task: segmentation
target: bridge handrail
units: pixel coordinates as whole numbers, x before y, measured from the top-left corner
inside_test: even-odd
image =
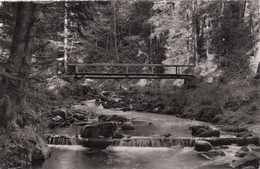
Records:
[[[167,65],[161,64],[140,64],[130,63],[126,64],[122,63],[69,63],[66,65],[71,66],[103,66],[120,67],[195,67],[195,65],[184,65],[168,64]]]

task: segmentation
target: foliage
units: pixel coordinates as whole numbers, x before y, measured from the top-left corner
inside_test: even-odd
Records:
[[[133,87],[126,93],[132,96],[130,97],[134,97],[134,100],[138,100],[137,107],[139,103],[146,103],[147,105],[151,104],[155,106],[159,104],[164,104],[163,109],[158,112],[160,113],[165,113],[175,115],[179,117],[200,120],[210,122],[236,125],[239,124],[246,124],[254,122],[253,118],[259,109],[260,108],[257,103],[259,97],[257,92],[259,92],[257,80],[253,80],[247,81],[241,80],[240,83],[232,84],[227,84],[224,86],[220,83],[215,82],[213,83],[208,83],[202,80],[195,81],[196,87],[188,88],[187,86],[179,87],[175,87],[165,86],[162,88],[151,86],[138,87]]]
[[[164,39],[159,46],[158,44],[158,40],[149,38],[152,31],[152,25],[148,21],[152,14],[151,9],[154,3],[147,1],[128,2],[122,1],[115,1],[115,5],[111,2],[96,3],[90,2],[92,9],[86,10],[78,10],[78,13],[86,15],[91,14],[91,19],[84,19],[84,21],[80,21],[76,20],[74,12],[69,8],[68,11],[68,19],[70,23],[69,30],[69,45],[72,49],[68,51],[69,58],[69,62],[90,63],[106,63],[109,59],[110,64],[114,62],[119,63],[161,63],[164,58],[164,49],[163,45]],[[76,4],[78,5],[84,6],[83,2],[76,3]],[[75,2],[71,3],[70,6],[75,6]]]
[[[227,79],[239,79],[244,78],[250,73],[249,68],[249,62],[252,55],[255,55],[255,42],[259,40],[259,39],[256,35],[259,26],[259,21],[255,20],[256,15],[256,10],[253,6],[257,6],[256,2],[252,1],[226,1],[218,2],[202,2],[198,3],[197,14],[198,23],[196,35],[198,36],[198,47],[199,59],[207,58],[209,54],[215,54],[215,61],[218,65],[218,69],[222,70],[222,75]]]
[[[5,2],[0,5],[0,62],[2,62],[6,61],[6,59],[10,52],[9,51],[11,44],[12,35],[13,31],[13,26],[15,23],[16,8],[16,4],[14,3],[7,3]]]
[[[153,26],[154,30],[151,36],[157,39],[158,43],[165,47],[165,53],[162,54],[167,58],[164,62],[168,64],[188,64],[192,62],[193,54],[192,31],[192,3],[183,1],[181,2],[162,2],[158,1],[160,2],[155,3],[153,7],[153,14],[149,21]]]

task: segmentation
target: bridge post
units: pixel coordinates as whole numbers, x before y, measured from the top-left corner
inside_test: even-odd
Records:
[[[129,68],[127,64],[126,66],[126,74],[130,73],[129,72]]]
[[[78,72],[78,68],[79,67],[75,66],[75,71],[76,75]]]

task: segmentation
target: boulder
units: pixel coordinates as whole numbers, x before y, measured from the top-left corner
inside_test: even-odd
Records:
[[[208,130],[209,129],[201,128],[196,132],[196,135],[199,135],[197,136],[201,135],[203,133],[207,132]],[[201,137],[202,136],[200,136],[200,137]]]
[[[230,148],[226,145],[221,145],[220,148],[223,149],[228,149]]]
[[[100,120],[101,122],[106,120],[109,116],[107,115],[99,115],[98,118],[99,122]]]
[[[100,99],[101,101],[102,102],[109,100],[107,97],[103,96],[102,95]]]
[[[237,145],[240,146],[244,146],[249,144],[253,144],[257,145],[259,142],[259,137],[253,136],[255,137],[237,137]]]
[[[130,122],[127,122],[123,123],[123,124],[121,128],[123,129],[121,130],[135,130],[135,129],[134,125]]]
[[[84,118],[93,119],[94,119],[99,116],[97,114],[95,111],[84,110],[75,108],[71,109],[69,112],[71,115],[72,116],[75,118],[75,117],[79,120],[84,120]],[[83,116],[84,116],[86,117],[83,118]]]
[[[111,138],[119,139],[123,139],[122,138],[126,137],[126,135],[118,133],[116,134]]]
[[[60,123],[54,122],[50,122],[48,125],[49,128],[52,129],[56,127],[57,125],[58,127]]]
[[[241,168],[243,169],[258,169],[256,167],[252,166],[248,166],[246,167]]]
[[[95,102],[96,105],[99,105],[103,102],[99,99],[96,99]]]
[[[87,111],[88,117],[90,119],[94,119],[99,116],[97,114],[95,111]]]
[[[64,119],[60,116],[56,116],[51,119],[53,123],[54,122],[64,122]]]
[[[225,156],[225,153],[223,151],[215,150],[211,150],[207,152],[199,152],[198,154],[203,157],[209,160],[213,160],[215,158],[213,157],[221,156]]]
[[[82,138],[99,138],[101,137],[99,129],[95,126],[91,125],[85,125],[83,129],[82,129],[80,133]]]
[[[236,156],[240,157],[244,157],[246,155],[250,152],[250,149],[248,147],[244,146],[240,148],[240,149],[236,154]]]
[[[260,160],[258,156],[251,152],[250,151],[247,155],[242,158],[236,159],[238,160],[233,160],[231,163],[232,167],[236,168],[237,169],[242,169],[246,167],[250,167],[248,166],[252,167],[259,168],[259,160]]]
[[[208,142],[203,140],[199,140],[195,142],[194,149],[197,151],[208,151],[213,149],[212,145]]]
[[[107,100],[102,102],[103,107],[107,109],[112,108],[118,108],[119,107],[119,103],[114,100]]]
[[[102,94],[105,96],[110,96],[112,94],[108,91],[104,91]]]
[[[71,111],[74,112],[71,114],[80,114],[86,116],[87,114],[87,112],[83,110],[78,109],[80,110],[75,110]]]
[[[86,138],[100,138],[104,137],[106,138],[113,137],[117,132],[117,124],[113,122],[105,122],[95,125],[88,125],[84,126],[84,127],[81,132],[81,137]]]
[[[112,108],[113,107],[106,102],[102,102],[102,104],[103,108],[108,109]]]
[[[203,137],[219,137],[220,135],[220,131],[216,129],[212,129],[208,127],[210,126],[204,125],[193,125],[188,128],[192,130],[192,133],[190,133],[194,136]]]
[[[50,149],[43,139],[41,137],[37,136],[35,137],[37,138],[29,138],[30,143],[31,142],[35,142],[32,155],[32,161],[40,160],[44,160],[48,158],[51,154],[51,150]]]
[[[135,119],[136,118],[132,118],[131,121],[132,124],[135,125],[147,125],[147,122],[147,121]],[[152,123],[153,122],[148,122],[148,124],[151,123],[152,126]]]
[[[247,132],[248,130],[248,128],[246,127],[232,126],[226,126],[220,129],[223,131],[232,132]]]
[[[124,107],[119,110],[121,110],[125,112],[126,111],[130,111],[134,109],[130,107]]]
[[[52,115],[52,117],[59,116],[63,118],[64,120],[69,116],[67,114],[68,112],[66,108],[63,108],[59,109],[54,109],[51,111]]]
[[[250,149],[254,152],[255,152],[259,153],[260,156],[260,149],[259,144],[258,145],[257,147],[256,144],[249,144],[248,147]]]
[[[220,135],[220,131],[216,129],[209,129],[205,131],[199,134],[198,133],[198,137],[219,137]]]
[[[245,132],[240,132],[236,134],[236,137],[250,137],[254,136],[254,134],[248,131],[243,131]]]
[[[164,137],[166,137],[167,138],[173,135],[170,133],[166,133],[159,136]]]
[[[193,131],[192,132],[191,134],[194,136],[198,136],[196,135],[201,134],[197,131],[203,132],[201,131],[205,131],[209,129],[209,126],[205,125],[193,125],[188,128]]]
[[[88,125],[93,122],[89,122],[87,121],[85,122],[76,122],[72,124],[75,126],[83,126]]]
[[[86,115],[80,113],[76,113],[72,116],[75,118],[80,121],[87,121],[87,119]]]
[[[74,118],[70,117],[68,119],[69,124],[70,123],[74,123]]]
[[[110,121],[123,122],[129,121],[129,119],[127,119],[127,118],[123,116],[113,115],[112,116],[106,115],[101,115],[98,117],[99,121],[104,122]]]
[[[5,133],[0,135],[1,140],[0,143],[0,147],[1,151],[0,156],[0,168],[28,168],[28,166],[30,166],[32,162],[40,160],[44,160],[48,158],[51,154],[51,150],[42,138],[28,126],[26,126],[18,131],[9,132],[6,136]]]

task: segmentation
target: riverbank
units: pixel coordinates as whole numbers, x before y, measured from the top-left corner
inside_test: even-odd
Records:
[[[42,161],[46,159],[51,156],[51,151],[49,147],[46,142],[46,140],[43,133],[35,132],[33,128],[26,126],[25,128],[21,128],[13,126],[15,129],[0,130],[0,151],[1,149],[0,158],[0,168],[10,168],[17,167],[17,168],[30,166],[33,162],[40,161]]]
[[[168,85],[163,86],[157,81],[150,83],[151,85],[142,86],[136,85],[126,81],[118,82],[112,80],[100,83],[98,80],[95,84],[81,85],[76,83],[59,87],[51,93],[52,97],[52,109],[63,107],[69,109],[71,105],[79,103],[84,100],[89,100],[96,99],[96,104],[100,104],[105,108],[118,108],[124,111],[151,112],[152,113],[174,115],[178,117],[207,122],[217,125],[230,126],[242,126],[248,128],[256,128],[252,131],[257,132],[257,128],[249,126],[257,125],[257,121],[260,120],[259,113],[260,108],[258,103],[259,79],[254,79],[242,80],[238,82],[224,84],[219,82],[207,83],[202,80],[198,79],[194,81],[189,81],[186,85],[179,87]]]
[[[229,126],[241,126],[246,127],[259,134],[257,127],[249,127],[252,126],[256,126],[260,119],[259,112],[260,108],[258,103],[259,99],[258,94],[259,90],[258,86],[260,81],[256,79],[252,79],[247,81],[243,80],[239,83],[231,84],[227,84],[198,82],[194,82],[182,87],[156,86],[146,86],[142,87],[138,86],[130,87],[126,89],[120,88],[116,88],[113,90],[108,91],[101,94],[101,98],[96,98],[97,104],[102,104],[104,108],[119,108],[124,111],[128,111],[149,112],[153,113],[174,115],[181,118],[189,118],[187,119],[209,122],[216,125]]]

